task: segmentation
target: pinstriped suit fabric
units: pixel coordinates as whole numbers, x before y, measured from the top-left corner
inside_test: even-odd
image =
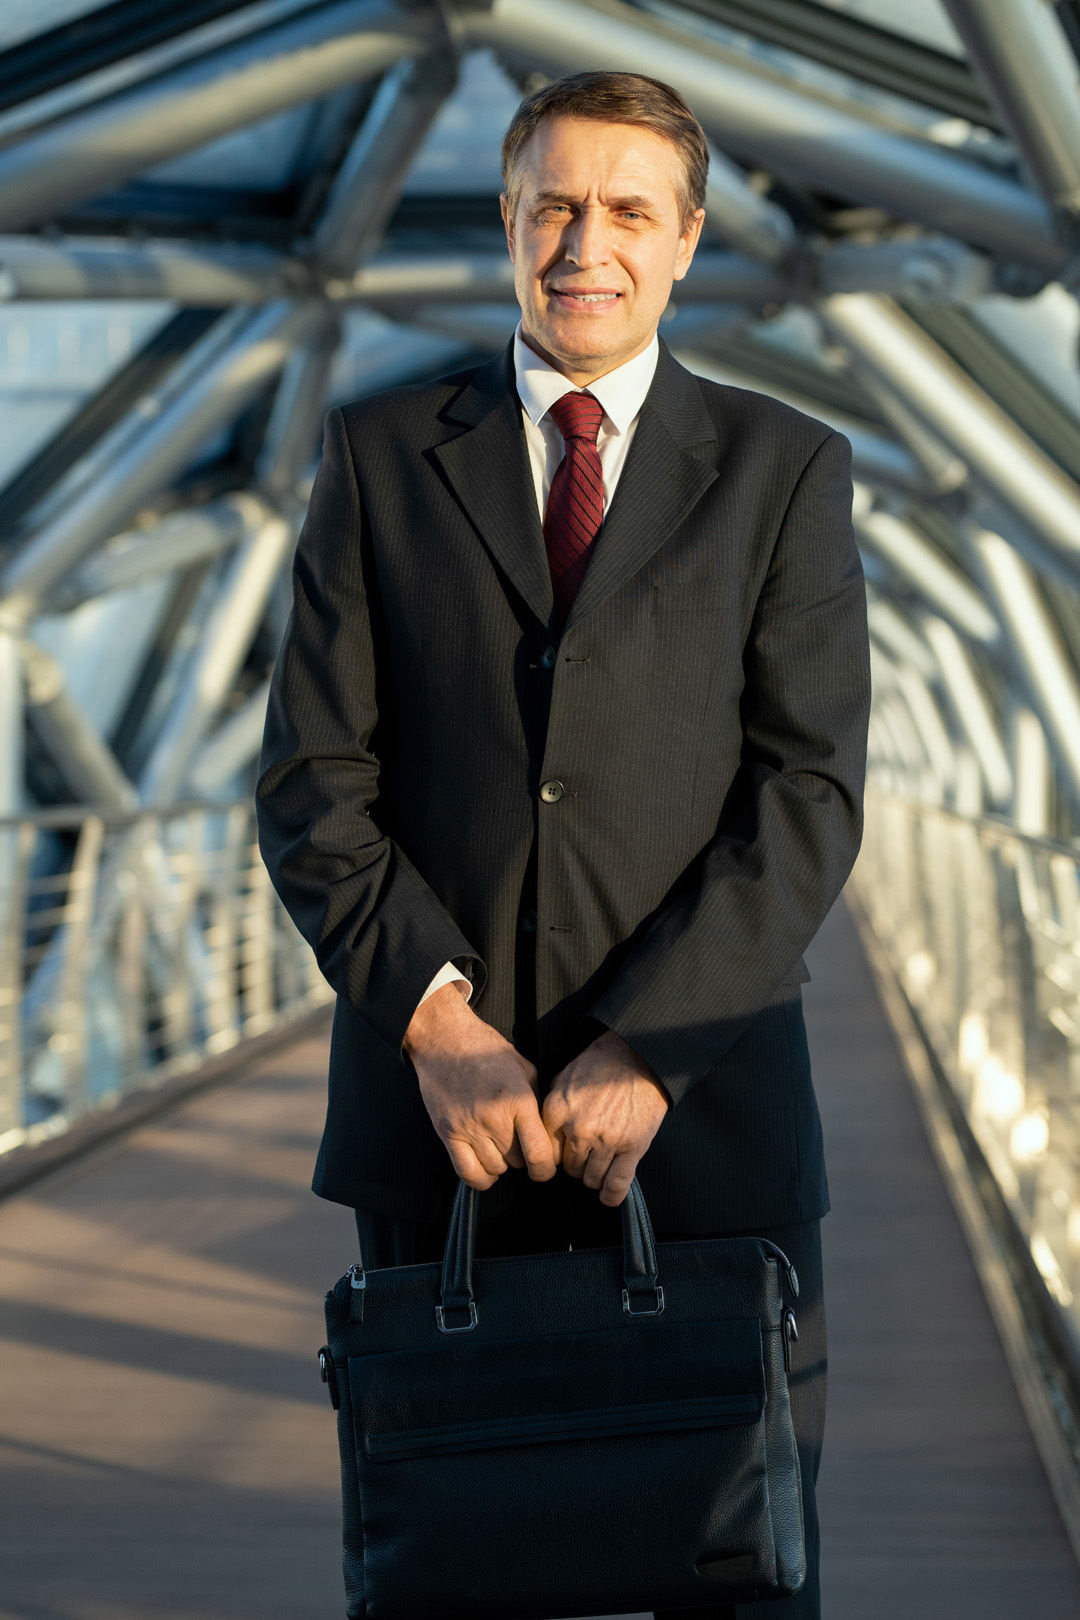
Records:
[[[296,563],[296,603],[273,681],[258,798],[263,852],[276,885],[339,995],[330,1075],[330,1105],[315,1189],[344,1203],[416,1219],[441,1217],[453,1177],[399,1049],[403,1032],[430,977],[450,958],[473,976],[477,1011],[534,1057],[547,1080],[606,1023],[648,1059],[675,1102],[640,1170],[655,1218],[667,1231],[729,1230],[815,1219],[828,1203],[799,999],[800,956],[843,883],[859,844],[868,683],[864,590],[851,531],[848,444],[821,424],[754,393],[698,382],[662,349],[656,375],[586,574],[560,630],[508,354],[470,373],[366,400],[328,417],[324,453]],[[558,802],[540,801],[541,783],[562,782]],[[522,913],[536,913],[536,933],[521,932]]]

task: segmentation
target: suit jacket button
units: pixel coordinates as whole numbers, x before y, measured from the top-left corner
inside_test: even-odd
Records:
[[[538,925],[538,919],[535,911],[529,910],[522,914],[520,921],[520,926],[523,932],[527,934],[532,934],[536,933]]]
[[[563,784],[557,780],[549,780],[542,784],[540,790],[540,797],[543,802],[549,804],[557,803],[563,796],[564,792]]]
[[[541,660],[542,667],[546,670],[551,670],[555,665],[557,658],[557,653],[555,647],[549,646],[542,651]]]

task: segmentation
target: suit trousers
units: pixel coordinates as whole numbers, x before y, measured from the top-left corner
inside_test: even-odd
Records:
[[[772,1240],[789,1256],[799,1276],[800,1292],[796,1307],[799,1335],[793,1354],[789,1385],[793,1423],[801,1467],[807,1564],[806,1582],[797,1595],[764,1603],[658,1612],[656,1620],[776,1620],[820,1620],[819,1573],[819,1538],[815,1494],[824,1431],[827,1364],[819,1220],[740,1232],[667,1233],[658,1228],[657,1239],[751,1235]],[[482,1199],[477,1253],[488,1256],[550,1252],[559,1248],[616,1245],[621,1242],[621,1217],[580,1182],[561,1174],[549,1183],[532,1183],[520,1171],[506,1172],[513,1186],[505,1202],[501,1197],[486,1220]],[[447,1229],[440,1223],[410,1221],[357,1209],[355,1213],[362,1260],[370,1268],[441,1261]]]

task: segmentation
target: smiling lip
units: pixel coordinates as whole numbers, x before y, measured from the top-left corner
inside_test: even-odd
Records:
[[[599,288],[593,289],[566,289],[555,287],[549,289],[550,295],[580,308],[610,307],[620,299],[622,294],[616,290]]]

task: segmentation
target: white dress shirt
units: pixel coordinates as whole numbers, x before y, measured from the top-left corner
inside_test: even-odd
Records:
[[[569,392],[589,392],[605,410],[596,442],[602,469],[605,514],[608,509],[631,444],[643,404],[654,375],[660,352],[656,336],[642,353],[580,390],[526,345],[519,322],[514,340],[514,366],[539,514],[542,524],[552,479],[564,455],[564,438],[549,412],[552,405]],[[468,1000],[473,989],[467,978],[449,961],[437,972],[421,999],[421,1003],[448,983],[460,983]]]

